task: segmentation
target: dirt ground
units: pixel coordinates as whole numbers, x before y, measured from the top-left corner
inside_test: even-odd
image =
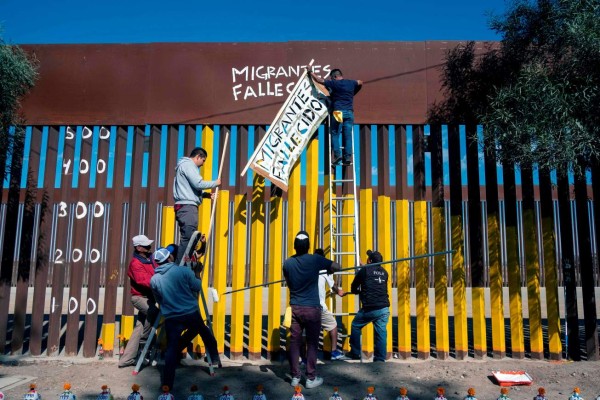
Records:
[[[545,387],[549,400],[568,399],[574,386],[579,386],[584,399],[595,399],[600,393],[600,362],[583,361],[579,362],[555,362],[505,359],[501,360],[479,360],[457,361],[453,359],[442,361],[434,359],[425,361],[413,359],[408,361],[392,360],[386,363],[377,363],[353,361],[327,361],[318,365],[318,372],[325,382],[320,388],[302,390],[306,399],[329,399],[334,386],[338,386],[340,394],[345,400],[363,399],[368,386],[374,386],[377,399],[397,399],[401,385],[407,387],[410,400],[433,400],[438,386],[445,387],[448,400],[464,398],[469,387],[475,387],[477,399],[494,400],[500,395],[500,388],[491,376],[491,370],[524,370],[534,379],[533,385],[512,387],[509,396],[514,400],[532,400],[539,386]],[[70,382],[79,400],[96,398],[103,383],[110,386],[115,399],[125,399],[131,391],[131,385],[136,382],[142,386],[140,391],[146,400],[157,398],[160,393],[160,367],[146,367],[136,376],[132,376],[133,367],[118,369],[116,359],[45,358],[25,358],[5,358],[0,366],[0,378],[13,377],[24,377],[21,384],[3,391],[7,399],[20,399],[27,390],[29,383],[35,382],[44,400],[57,399],[64,382]],[[270,400],[291,398],[293,391],[289,384],[289,370],[287,362],[237,362],[225,360],[214,378],[209,376],[207,366],[201,361],[183,360],[184,364],[177,369],[174,394],[176,399],[187,399],[191,384],[197,384],[206,400],[218,398],[223,386],[227,384],[236,399],[251,399],[257,384],[264,385],[266,397]]]

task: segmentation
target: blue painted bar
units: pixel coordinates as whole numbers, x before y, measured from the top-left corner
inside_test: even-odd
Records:
[[[59,129],[59,138],[57,150],[57,162],[55,168],[55,189],[61,188],[62,180],[63,168],[64,154],[64,150],[66,137],[66,133],[67,127],[61,126]]]
[[[81,146],[83,131],[83,127],[78,125],[75,136],[74,154],[69,167],[69,171],[72,171],[72,181],[71,179],[72,188],[78,188],[81,157]],[[74,140],[69,138],[69,136],[67,136],[67,140]]]
[[[231,186],[235,186],[236,181],[237,177],[236,174],[236,163],[238,140],[238,132],[237,125],[232,125],[229,139],[229,143],[231,151],[231,156],[229,161],[230,163],[229,180],[228,184]],[[213,169],[216,165],[218,174],[218,168],[217,163],[213,163]],[[217,176],[214,173],[213,176]]]
[[[465,187],[468,183],[467,173],[466,144],[466,128],[464,125],[460,125],[459,128],[460,155],[461,164],[460,162],[461,170],[461,184]]]
[[[414,177],[413,154],[413,129],[412,125],[406,125],[406,156],[407,164],[406,168],[407,174],[407,186],[410,187],[414,186]]]
[[[13,140],[9,141],[8,153],[6,158],[5,167],[5,174],[4,178],[3,187],[6,189],[10,187],[10,181],[11,173],[10,173],[12,161],[13,144]],[[8,131],[9,137],[14,138],[15,132],[15,127],[11,126]]]
[[[247,160],[249,160],[253,153],[255,149],[255,126],[251,124],[248,128],[248,139],[247,156]],[[248,168],[246,175],[247,185],[252,186],[254,177],[254,171]],[[246,164],[240,166],[240,172],[241,174],[241,169]]]
[[[134,134],[135,126],[128,126],[127,133],[127,147],[125,164],[124,187],[127,188],[131,187],[131,177],[133,149]]]
[[[449,173],[449,161],[448,138],[448,125],[442,125],[441,129],[442,141],[442,149],[443,171],[443,185],[448,187],[450,186]]]
[[[107,188],[112,188],[113,186],[114,173],[115,157],[116,141],[117,135],[117,127],[112,125],[110,130],[109,145],[109,156],[107,168]]]
[[[161,125],[161,140],[160,149],[159,168],[158,187],[165,187],[166,171],[166,163],[168,142],[169,125]]]
[[[190,150],[184,148],[185,144],[185,134],[186,130],[185,125],[179,125],[178,132],[178,139],[177,156],[177,160],[181,159],[183,157],[188,154]],[[198,131],[196,129],[196,135],[198,135]],[[197,143],[197,138],[196,141]]]
[[[89,168],[90,177],[89,182],[89,188],[95,188],[96,186],[98,159],[99,142],[99,138],[100,126],[94,126],[93,128],[92,143],[92,147],[90,163]]]
[[[479,184],[482,186],[486,184],[485,175],[484,143],[483,134],[483,128],[480,124],[476,128],[477,132],[478,146],[478,156],[479,178]]]
[[[40,156],[38,172],[37,183],[37,188],[44,188],[45,171],[46,167],[48,142],[49,130],[49,126],[44,126],[42,129],[42,138],[40,146]]]
[[[395,187],[397,183],[396,172],[396,154],[395,150],[396,142],[395,125],[389,125],[388,130],[389,128],[389,149],[390,171],[389,175],[390,183],[389,181],[391,187]]]
[[[142,178],[141,187],[145,188],[148,187],[149,164],[149,153],[148,151],[144,151],[143,155],[142,168]],[[151,125],[146,125],[145,127],[144,134],[144,138],[149,138],[151,135]]]
[[[27,187],[27,181],[28,175],[31,146],[32,132],[32,127],[28,126],[25,130],[25,136],[23,154],[21,175],[20,188],[23,189]]]
[[[424,153],[425,171],[425,183],[426,187],[431,187],[432,183],[431,162],[431,152],[429,151],[425,151]],[[431,135],[430,126],[431,125],[425,125],[424,128],[424,136],[429,136]]]

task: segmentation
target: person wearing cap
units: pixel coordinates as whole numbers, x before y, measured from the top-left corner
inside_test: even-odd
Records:
[[[190,268],[177,266],[173,261],[173,255],[165,248],[159,248],[154,254],[154,260],[157,266],[151,279],[150,284],[155,297],[159,304],[161,312],[165,320],[165,327],[167,338],[167,348],[165,356],[165,364],[163,372],[163,384],[173,389],[175,374],[175,369],[179,360],[179,354],[189,344],[191,340],[199,334],[206,347],[206,351],[210,356],[213,366],[220,367],[219,355],[216,341],[211,331],[205,324],[201,316],[198,301],[198,294],[201,289],[201,282]]]
[[[133,305],[138,311],[138,318],[135,327],[127,344],[123,354],[119,360],[119,368],[135,365],[140,341],[148,338],[153,324],[158,314],[158,310],[156,304],[150,285],[150,280],[154,273],[154,266],[151,256],[151,252],[153,241],[144,235],[137,235],[132,240],[134,250],[132,258],[129,264],[127,274],[130,280],[130,287],[131,301]]]
[[[353,359],[359,359],[362,351],[361,344],[361,329],[369,323],[373,323],[374,329],[374,361],[385,362],[387,354],[387,325],[390,314],[390,304],[388,290],[388,272],[380,265],[366,265],[358,271],[351,285],[351,294],[358,294],[361,304],[361,308],[355,316],[351,326],[350,344],[351,350],[346,356]],[[381,263],[383,260],[381,253],[375,251],[367,250],[367,264]]]
[[[299,384],[301,376],[299,365],[299,360],[302,342],[302,332],[306,331],[306,354],[307,358],[306,371],[307,378],[305,387],[309,389],[319,386],[323,383],[323,379],[316,374],[317,353],[321,326],[321,308],[318,284],[320,270],[330,274],[341,269],[339,264],[319,255],[308,253],[310,246],[309,237],[307,231],[299,231],[294,240],[294,247],[296,254],[283,262],[283,274],[287,283],[290,296],[290,304],[292,312],[291,337],[288,355],[292,377],[291,386],[295,387]]]
[[[213,181],[204,180],[199,173],[199,168],[203,166],[207,157],[207,152],[203,148],[197,147],[191,151],[189,157],[183,157],[178,161],[174,181],[173,194],[175,202],[175,207],[176,218],[180,231],[180,239],[178,252],[176,258],[176,262],[179,263],[183,257],[191,237],[198,227],[198,207],[202,202],[203,198],[214,198],[214,194],[208,193],[204,193],[203,190],[215,188],[221,185],[220,179]]]

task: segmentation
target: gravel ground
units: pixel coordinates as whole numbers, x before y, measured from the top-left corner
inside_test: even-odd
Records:
[[[591,361],[573,362],[555,362],[505,359],[501,360],[477,360],[457,361],[453,359],[442,361],[434,359],[423,361],[414,359],[409,361],[392,360],[386,363],[378,363],[351,361],[328,361],[318,366],[318,373],[326,380],[320,388],[302,390],[306,399],[329,399],[335,385],[344,399],[363,399],[368,386],[374,386],[377,399],[397,399],[401,385],[407,387],[410,400],[434,399],[438,385],[445,387],[448,400],[463,399],[469,387],[475,387],[477,399],[495,400],[500,395],[500,388],[491,376],[491,370],[524,370],[535,380],[531,386],[511,387],[509,396],[514,400],[532,400],[540,386],[545,387],[549,400],[568,399],[574,386],[579,386],[584,399],[595,399],[600,393],[600,363]],[[118,369],[116,359],[50,358],[46,357],[34,358],[23,357],[14,359],[5,358],[0,366],[0,378],[15,377],[25,377],[21,384],[3,391],[7,399],[20,399],[27,390],[29,383],[35,382],[44,400],[57,399],[64,382],[70,382],[78,399],[95,399],[104,383],[110,386],[115,399],[125,399],[131,391],[131,385],[136,382],[142,386],[140,391],[146,400],[157,398],[160,392],[160,367],[146,367],[136,376],[131,375],[132,368]],[[218,369],[215,377],[211,377],[205,364],[200,361],[185,360],[176,373],[176,385],[173,393],[176,399],[187,399],[191,384],[198,384],[199,392],[207,399],[218,398],[223,386],[228,385],[236,399],[251,399],[257,384],[263,384],[265,394],[269,400],[290,399],[293,391],[289,384],[289,370],[287,362],[280,363],[240,361],[224,361],[223,368]]]

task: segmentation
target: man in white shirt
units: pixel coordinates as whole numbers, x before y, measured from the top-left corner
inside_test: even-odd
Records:
[[[327,294],[326,285],[328,285],[331,291],[337,294],[341,297],[345,296],[345,292],[335,284],[332,274],[326,274],[326,270],[322,270],[320,273],[318,282],[320,303],[322,308],[321,315],[321,323],[322,329],[326,330],[330,334],[332,343],[331,352],[331,360],[342,360],[346,359],[345,355],[341,351],[337,350],[337,343],[338,335],[337,322],[334,315],[328,308],[326,302],[326,296]],[[323,249],[315,249],[315,254],[325,257]]]

